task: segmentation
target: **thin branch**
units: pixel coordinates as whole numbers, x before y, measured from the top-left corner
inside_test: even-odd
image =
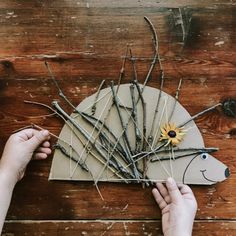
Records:
[[[56,149],[60,150],[62,154],[72,160],[76,163],[78,163],[81,168],[86,171],[89,172],[89,170],[87,166],[84,162],[80,161],[78,161],[78,159],[68,153],[67,150],[60,144],[58,143],[53,146]],[[72,148],[72,151],[75,151],[73,147],[71,145],[70,148]]]
[[[150,78],[152,72],[155,66],[157,59],[158,59],[161,71],[162,71],[162,66],[159,56],[158,51],[159,47],[157,35],[156,30],[154,26],[150,20],[145,16],[144,18],[149,25],[151,29],[153,36],[153,41],[155,53],[154,54],[153,59],[151,63],[150,67],[143,84],[142,91],[143,91],[146,85]]]
[[[193,120],[206,113],[215,109],[216,107],[221,106],[222,106],[222,103],[217,103],[219,104],[213,105],[213,106],[202,111],[191,117],[191,118],[180,125],[178,125],[178,128],[181,128]]]
[[[160,103],[163,89],[164,81],[163,71],[161,71],[160,76],[160,87],[157,101],[154,114],[153,117],[153,119],[151,125],[150,135],[148,136],[148,140],[149,144],[153,145],[153,140],[154,126],[156,122],[157,115],[159,110]]]
[[[50,110],[54,113],[57,113],[56,110],[55,110],[51,107],[43,103],[33,101],[25,100],[24,99],[24,103],[28,104],[32,104],[42,106]]]
[[[131,84],[130,87],[130,91],[132,103],[133,108],[132,111],[132,115],[134,122],[135,139],[135,151],[133,152],[137,153],[141,151],[141,144],[142,142],[141,135],[137,126],[138,126],[137,113],[137,105],[135,101],[134,86],[134,84]]]
[[[128,53],[129,45],[127,44],[125,56],[123,60],[122,66],[120,72],[117,86],[116,93],[118,93],[118,92],[121,82],[125,76],[125,66],[127,58]]]
[[[45,65],[51,77],[51,78],[56,86],[58,90],[59,94],[59,96],[63,98],[72,108],[73,106],[73,109],[76,109],[74,105],[70,102],[70,100],[66,97],[58,84],[57,80],[55,78],[55,76],[54,76],[48,63],[45,61]]]
[[[92,113],[92,117],[95,113],[96,111],[96,106],[99,96],[100,93],[103,86],[105,82],[105,80],[102,80],[101,84],[100,84],[96,94],[95,97],[93,105],[91,109]]]
[[[114,90],[114,82],[112,81],[111,85],[111,89],[112,91],[114,104],[116,108],[120,121],[120,123],[124,132],[123,141],[124,139],[125,148],[129,158],[129,160],[132,164],[132,167],[133,173],[135,176],[135,178],[139,178],[139,174],[136,166],[131,157],[131,146],[128,137],[127,131],[127,127],[124,122],[119,108],[117,95]]]
[[[12,134],[19,132],[26,129],[31,129],[34,127],[32,125],[29,125],[22,127],[16,130],[12,131]]]
[[[177,102],[179,99],[179,93],[181,88],[182,82],[182,78],[181,78],[178,85],[176,92],[175,98],[172,110],[168,120],[168,122],[170,122],[173,116],[176,106]]]
[[[131,47],[130,49],[130,59],[132,64],[133,70],[133,74],[134,80],[136,80],[137,82],[138,79],[136,67],[135,60],[134,56],[133,58]]]

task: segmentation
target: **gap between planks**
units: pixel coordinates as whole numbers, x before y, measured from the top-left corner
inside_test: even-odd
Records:
[[[162,220],[158,220],[138,219],[132,219],[128,220],[122,219],[98,219],[87,219],[85,220],[5,220],[5,223],[20,223],[24,224],[39,223],[37,224],[44,223],[90,223],[94,222],[99,223],[121,223],[125,222],[130,223],[136,222],[137,223],[160,223],[161,221]],[[194,220],[194,223],[226,223],[224,222],[236,223],[236,219],[209,219],[201,220],[203,219],[199,220]]]

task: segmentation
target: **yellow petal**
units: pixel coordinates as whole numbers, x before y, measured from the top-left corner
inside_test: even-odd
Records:
[[[161,130],[162,134],[166,135],[167,133],[165,129],[163,128],[161,128]]]

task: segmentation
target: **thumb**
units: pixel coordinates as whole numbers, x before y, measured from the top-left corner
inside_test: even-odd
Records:
[[[34,133],[34,134],[27,142],[30,147],[32,150],[33,152],[41,143],[49,138],[49,131],[47,130],[41,130],[43,131],[38,131]]]
[[[171,200],[171,202],[176,203],[174,204],[178,204],[181,201],[182,197],[182,196],[174,179],[170,177],[169,177],[166,182],[166,186],[168,190]]]

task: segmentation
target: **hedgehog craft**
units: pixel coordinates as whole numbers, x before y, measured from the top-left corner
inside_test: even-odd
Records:
[[[48,64],[46,63],[49,72],[59,91],[59,95],[74,109],[73,113],[69,116],[62,108],[57,101],[53,101],[51,110],[64,120],[65,124],[60,134],[56,145],[49,178],[51,180],[67,180],[92,181],[96,183],[100,181],[134,183],[147,183],[159,181],[163,182],[171,175],[178,183],[210,185],[225,180],[229,175],[229,168],[211,155],[218,148],[206,148],[201,133],[193,120],[222,104],[219,103],[195,115],[191,116],[178,101],[181,79],[174,98],[163,91],[164,73],[158,51],[158,42],[156,30],[148,17],[143,17],[149,25],[153,35],[154,55],[144,83],[140,84],[137,80],[137,74],[131,51],[130,56],[133,67],[134,79],[128,84],[121,84],[124,73],[124,66],[127,55],[126,55],[117,85],[112,82],[108,87],[103,89],[104,80],[96,93],[86,98],[75,108],[63,93],[52,73]],[[147,86],[151,73],[157,63],[160,69],[160,89]]]

